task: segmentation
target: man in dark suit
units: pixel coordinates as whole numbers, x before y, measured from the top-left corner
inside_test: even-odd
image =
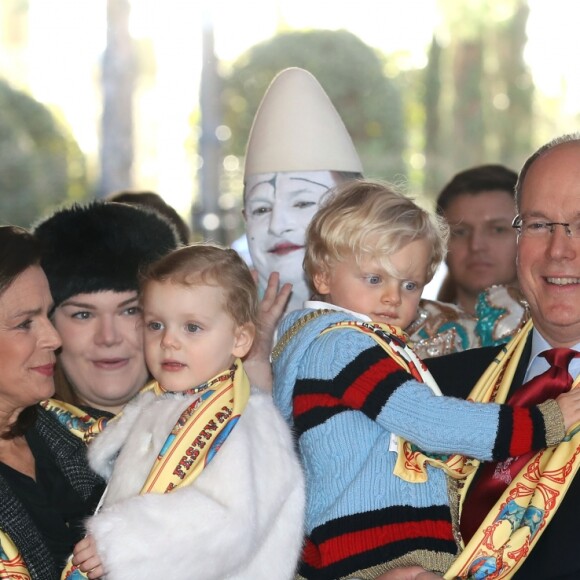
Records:
[[[518,233],[517,270],[519,283],[530,309],[533,328],[526,340],[507,397],[525,388],[528,381],[550,367],[541,353],[548,349],[564,347],[580,352],[580,133],[559,138],[542,147],[527,160],[520,173],[516,187],[517,216],[513,223]],[[577,546],[578,528],[580,521],[580,475],[576,475],[556,513],[535,546],[513,578],[529,580],[576,580],[580,578],[580,553]],[[465,397],[500,351],[500,346],[467,351],[425,361],[445,394]],[[482,474],[483,465],[478,471],[467,493],[466,506],[473,488],[494,476]],[[567,369],[574,379],[580,374],[580,358],[574,358]]]

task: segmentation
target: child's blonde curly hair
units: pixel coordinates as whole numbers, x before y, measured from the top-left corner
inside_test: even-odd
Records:
[[[334,264],[353,257],[358,261],[364,258],[377,260],[387,272],[396,275],[388,258],[412,241],[426,239],[432,251],[427,274],[427,281],[431,280],[437,268],[445,256],[449,229],[444,219],[419,207],[412,199],[397,191],[389,184],[372,180],[353,180],[338,186],[331,191],[307,228],[304,269],[312,288],[315,274],[330,271]]]

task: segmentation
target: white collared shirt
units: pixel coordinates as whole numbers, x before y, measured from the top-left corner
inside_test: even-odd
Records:
[[[529,365],[525,377],[526,382],[546,371],[550,366],[547,360],[543,357],[538,355],[547,350],[553,348],[535,328],[532,337],[532,346]],[[580,357],[571,360],[568,370],[574,379],[580,374]],[[580,351],[580,342],[572,347],[575,350]]]
[[[344,308],[333,304],[321,301],[309,300],[304,302],[304,308],[308,308],[317,310],[326,309],[338,311],[347,313],[365,322],[371,322],[371,319],[367,316],[363,314],[350,310]]]

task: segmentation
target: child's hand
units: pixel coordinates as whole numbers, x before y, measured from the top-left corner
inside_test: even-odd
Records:
[[[73,550],[73,564],[79,567],[81,571],[85,573],[92,580],[97,579],[104,575],[105,572],[97,552],[96,544],[92,536],[88,535],[76,544]]]
[[[244,361],[244,367],[252,384],[269,391],[272,389],[272,377],[270,361],[270,357],[273,346],[273,339],[276,328],[283,314],[293,286],[287,283],[278,290],[279,282],[279,274],[275,272],[269,276],[267,287],[259,308],[259,329],[251,349]]]
[[[563,416],[566,432],[576,423],[580,420],[580,387],[579,387],[559,395],[556,400],[559,406]]]
[[[286,283],[279,289],[280,276],[278,272],[272,272],[269,277],[264,296],[259,305],[259,317],[260,329],[264,339],[262,346],[267,347],[268,358],[271,353],[274,334],[277,326],[283,314],[292,290],[292,284]]]

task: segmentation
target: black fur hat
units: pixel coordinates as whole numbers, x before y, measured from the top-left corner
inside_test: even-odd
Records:
[[[41,264],[47,276],[55,306],[74,295],[110,290],[120,292],[138,289],[138,271],[178,246],[178,237],[174,226],[163,216],[151,209],[114,202],[96,201],[84,205],[78,204],[57,211],[50,216],[41,220],[34,226],[33,233],[42,245]]]

